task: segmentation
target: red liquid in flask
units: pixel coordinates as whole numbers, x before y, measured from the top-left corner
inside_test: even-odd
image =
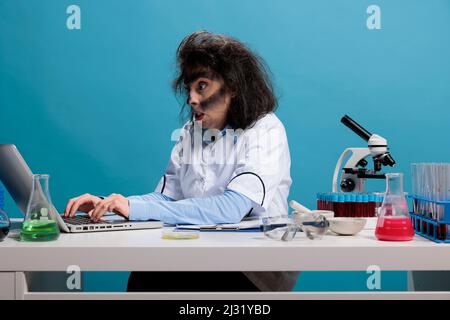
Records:
[[[378,220],[376,229],[375,234],[378,240],[391,241],[408,241],[412,239],[414,235],[414,231],[411,220],[409,217],[402,216],[398,217],[392,216],[380,216]]]

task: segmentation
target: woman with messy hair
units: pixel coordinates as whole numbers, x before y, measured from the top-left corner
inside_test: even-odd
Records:
[[[287,214],[287,199],[291,185],[289,148],[284,126],[274,113],[277,103],[267,68],[261,58],[236,39],[204,31],[197,31],[183,39],[177,51],[178,74],[173,83],[174,92],[183,99],[182,115],[188,115],[188,120],[182,129],[172,152],[165,172],[154,192],[143,195],[126,197],[116,194],[103,198],[88,194],[70,200],[65,210],[65,216],[73,216],[78,210],[87,212],[95,222],[110,210],[130,220],[159,220],[169,224],[208,224],[239,223],[244,217],[275,216]],[[128,291],[288,291],[292,289],[298,272],[132,272],[128,284]]]

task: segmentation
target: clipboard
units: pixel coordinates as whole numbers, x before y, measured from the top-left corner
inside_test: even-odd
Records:
[[[258,218],[254,218],[252,219],[245,219],[240,222],[236,224],[223,224],[201,225],[179,225],[181,224],[176,225],[176,228],[182,230],[188,230],[209,231],[232,232],[257,232],[262,231],[261,226],[261,220]]]

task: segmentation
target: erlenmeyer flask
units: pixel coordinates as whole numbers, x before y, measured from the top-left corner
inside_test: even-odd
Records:
[[[403,189],[403,173],[386,173],[386,192],[383,203],[380,209],[375,234],[378,240],[393,241],[408,241],[412,239],[414,235],[414,231],[409,213],[408,207]]]
[[[49,191],[49,175],[41,174],[33,175],[33,182],[29,202],[28,202],[26,215],[20,235],[22,241],[48,241],[55,240],[59,237],[60,233],[58,225],[52,215],[52,203]]]

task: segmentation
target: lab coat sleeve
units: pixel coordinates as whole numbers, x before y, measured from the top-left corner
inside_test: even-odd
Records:
[[[171,152],[170,158],[164,174],[160,180],[155,190],[155,191],[165,195],[175,200],[179,200],[184,198],[183,194],[181,189],[180,178],[181,159],[183,151],[183,141],[185,129],[182,129],[178,140]]]
[[[257,204],[254,213],[260,213],[265,212],[269,206],[275,194],[282,188],[289,188],[291,184],[290,171],[290,154],[286,134],[283,126],[275,125],[271,127],[266,127],[248,131],[241,136],[242,140],[238,149],[237,162],[236,168],[230,179],[227,188],[243,194]],[[269,213],[275,215],[278,213]]]
[[[127,197],[128,200],[139,200],[146,201],[155,200],[170,201],[174,201],[173,199],[165,195],[158,192],[153,192],[151,193],[142,195],[132,196]]]
[[[129,199],[130,207],[129,219],[134,221],[139,220],[159,220],[169,224],[207,224],[236,223],[240,222],[245,215],[250,211],[254,204],[252,201],[245,196],[232,190],[225,190],[223,194],[201,198],[191,198],[177,201]]]

